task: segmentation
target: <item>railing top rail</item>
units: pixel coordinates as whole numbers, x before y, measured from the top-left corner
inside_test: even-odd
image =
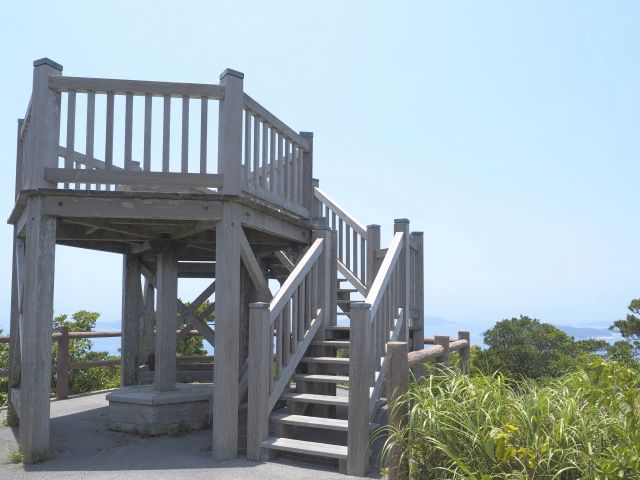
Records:
[[[293,293],[313,266],[316,261],[322,252],[324,239],[320,238],[315,240],[309,249],[287,278],[272,300],[269,307],[271,323],[272,323],[283,309]]]
[[[364,302],[371,305],[371,316],[375,315],[382,299],[382,295],[391,277],[394,268],[400,256],[403,239],[403,232],[396,232],[392,241],[373,283],[370,288],[367,296]]]
[[[60,92],[65,92],[69,91],[123,94],[162,96],[169,95],[173,97],[207,98],[220,100],[224,97],[225,89],[224,85],[151,81],[95,78],[85,77],[55,76],[49,76],[49,87],[53,90]]]
[[[346,221],[357,233],[363,237],[366,237],[367,228],[352,216],[344,209],[338,205],[335,201],[317,187],[314,187],[314,196],[331,208],[335,213]]]
[[[440,345],[436,345],[431,348],[409,352],[407,357],[408,361],[408,366],[411,367],[422,364],[430,360],[438,359],[444,352],[444,347]]]
[[[275,129],[287,137],[299,146],[306,152],[310,152],[310,146],[307,140],[288,126],[246,93],[244,95],[243,106],[255,115],[265,121]]]

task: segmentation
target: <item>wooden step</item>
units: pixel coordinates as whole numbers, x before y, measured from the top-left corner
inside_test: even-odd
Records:
[[[278,423],[288,425],[327,429],[331,430],[344,431],[348,431],[348,421],[339,419],[310,416],[289,414],[284,412],[275,412],[271,414],[270,419]]]
[[[298,402],[303,403],[309,403],[340,406],[348,406],[348,397],[342,397],[327,395],[310,394],[292,393],[286,393],[281,396],[281,400]]]
[[[307,363],[326,364],[349,365],[349,358],[329,357],[303,357],[301,362]]]
[[[304,381],[324,383],[348,383],[350,377],[341,375],[331,375],[309,374],[296,374],[293,378],[297,381]]]
[[[311,442],[286,438],[271,437],[262,442],[262,447],[272,449],[297,453],[311,455],[341,459],[347,459],[347,447],[345,446],[321,443],[317,442]]]
[[[315,341],[311,342],[311,346],[328,347],[332,347],[346,349],[350,349],[350,341],[346,340],[326,340],[322,341]]]
[[[333,325],[335,326],[329,326],[325,327],[325,329],[331,331],[350,332],[350,326],[337,326]]]
[[[338,291],[339,292],[355,293],[359,291],[358,290],[354,288],[339,288]]]

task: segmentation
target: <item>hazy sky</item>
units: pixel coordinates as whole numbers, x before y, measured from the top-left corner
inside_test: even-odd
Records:
[[[520,313],[558,324],[606,326],[624,315],[627,302],[640,295],[639,200],[637,187],[640,170],[640,3],[632,1],[466,2],[297,2],[29,1],[3,3],[0,36],[4,72],[0,79],[2,106],[0,110],[0,152],[4,165],[0,188],[0,203],[6,219],[13,205],[16,118],[24,116],[31,90],[32,61],[45,55],[62,64],[66,75],[218,83],[219,73],[228,67],[245,72],[245,90],[291,127],[314,132],[314,168],[323,188],[363,223],[380,223],[383,228],[383,245],[389,242],[394,218],[409,217],[412,230],[425,231],[426,314],[477,329]],[[84,309],[102,311],[105,329],[117,326],[120,316],[121,260],[118,256],[59,247],[56,252],[55,312],[61,313]],[[0,233],[0,328],[8,329],[12,228],[7,225]],[[195,283],[180,286],[184,299],[195,297]],[[438,332],[438,325],[429,324],[427,334]]]

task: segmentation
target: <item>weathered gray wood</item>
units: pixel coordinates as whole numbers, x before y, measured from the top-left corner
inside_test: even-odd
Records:
[[[259,295],[261,301],[270,301],[272,297],[271,291],[269,290],[268,283],[245,235],[243,229],[238,229],[238,240],[240,243],[240,253],[242,261],[250,276]]]
[[[44,168],[44,179],[53,182],[68,182],[114,184],[129,185],[170,185],[197,186],[215,188],[220,188],[224,185],[222,175],[216,174],[183,173],[165,172],[131,171],[70,169],[62,168]]]
[[[460,359],[461,363],[461,369],[464,373],[469,374],[470,368],[470,359],[471,345],[470,332],[466,331],[459,331],[458,336],[459,340],[464,340],[468,343],[464,347],[459,350]]]
[[[402,308],[405,316],[406,317],[404,335],[398,339],[402,341],[409,341],[409,330],[408,313],[410,305],[410,294],[409,287],[410,283],[409,250],[409,243],[410,235],[408,219],[396,219],[394,222],[394,232],[403,234],[403,237],[400,256],[398,260],[399,289],[400,301],[399,307]]]
[[[144,144],[143,149],[143,170],[147,172],[151,170],[151,146],[152,124],[152,96],[148,93],[145,97],[144,130],[144,136],[143,140]]]
[[[371,286],[367,295],[366,302],[372,304],[372,315],[375,315],[379,307],[383,297],[382,293],[385,289],[391,279],[394,268],[400,257],[403,239],[403,234],[399,232],[394,235],[388,252],[383,261],[375,280]]]
[[[68,93],[67,122],[67,130],[66,147],[68,152],[75,152],[75,126],[76,104],[76,94],[73,90]],[[67,156],[64,163],[66,168],[72,168],[75,166],[72,159]],[[68,184],[65,183],[64,188],[69,188]],[[46,172],[45,174],[45,180],[46,178]]]
[[[338,288],[337,273],[338,266],[337,253],[337,240],[338,242],[337,232],[333,228],[330,235],[330,250],[329,257],[330,255],[329,265],[330,269],[329,276],[330,287],[329,285],[330,301],[330,314],[329,325],[333,326],[337,325],[337,292]]]
[[[124,144],[124,170],[131,170],[132,166],[132,150],[133,128],[133,94],[127,92],[125,103],[125,121]]]
[[[314,188],[314,194],[323,204],[328,206],[330,210],[334,212],[344,221],[360,235],[364,237],[366,236],[366,227],[349,214],[348,212],[338,205],[336,201],[331,198],[325,193],[318,188]]]
[[[443,350],[438,359],[438,363],[442,365],[446,365],[449,360],[449,356],[450,348],[449,350],[450,340],[449,336],[441,336],[438,335],[434,336],[434,344],[441,346]]]
[[[52,326],[56,225],[55,219],[44,215],[42,199],[38,197],[30,197],[27,202],[28,216],[26,246],[26,281],[21,334],[21,379],[20,446],[26,463],[33,463],[49,455],[49,402],[51,375]]]
[[[86,128],[86,144],[85,151],[87,157],[92,158],[94,154],[95,123],[95,93],[92,92],[87,95],[87,105]],[[86,189],[90,188],[90,184],[86,184]]]
[[[108,92],[107,95],[106,129],[105,150],[105,163],[108,169],[113,163],[114,121],[114,96],[113,92]]]
[[[428,349],[412,351],[408,353],[408,362],[410,367],[413,368],[422,364],[428,361],[437,359],[441,356],[444,351],[444,347],[440,345],[436,345],[433,347]]]
[[[387,371],[387,397],[389,404],[389,424],[391,429],[401,429],[406,422],[406,414],[409,413],[405,403],[401,409],[397,402],[408,391],[408,379],[409,369],[407,361],[408,347],[407,342],[389,342],[387,345],[387,353],[389,360],[389,367]],[[408,477],[408,468],[407,457],[403,455],[403,449],[397,446],[392,447],[388,458],[389,476],[389,480],[406,480]]]
[[[44,179],[44,167],[56,167],[58,163],[57,151],[59,142],[60,130],[60,94],[49,89],[49,78],[61,75],[62,67],[47,59],[34,61],[33,84],[31,102],[29,126],[29,159],[27,163],[25,172],[26,182],[25,188],[55,188],[54,184]]]
[[[224,194],[239,194],[241,189],[242,173],[241,169],[242,163],[242,123],[243,101],[243,74],[227,68],[220,76],[221,83],[225,88],[225,97],[219,103],[218,165],[219,172],[223,175],[225,184],[223,190]]]
[[[372,369],[373,363],[370,334],[371,312],[371,305],[367,303],[352,303],[351,308],[351,345],[349,371],[350,382],[349,389],[349,416],[347,474],[358,476],[365,476],[369,469],[369,392],[372,382]]]
[[[60,400],[68,398],[70,361],[69,356],[69,330],[67,326],[62,326],[60,329],[60,336],[58,339],[58,349],[56,363],[56,399]]]
[[[200,144],[200,173],[203,174],[207,172],[207,156],[208,134],[208,98],[204,97],[201,100],[201,121]]]
[[[17,227],[14,227],[11,296],[10,325],[9,353],[8,394],[7,424],[14,426],[19,423],[19,409],[17,405],[13,403],[12,394],[12,389],[20,386],[21,366],[20,331],[24,294],[24,276],[25,260],[24,256],[25,250],[24,239],[17,237]]]
[[[225,459],[237,455],[238,432],[239,370],[239,334],[240,288],[240,244],[238,240],[241,225],[240,210],[238,204],[231,203],[223,205],[223,219],[216,224],[216,329],[215,342],[216,366],[214,374],[213,424],[217,426],[213,431],[212,453],[215,459]]]
[[[208,97],[214,99],[220,99],[224,97],[224,87],[220,85],[189,83],[146,81],[113,79],[78,77],[66,76],[50,79],[48,85],[50,89],[60,92],[74,90],[80,92],[85,92],[125,94],[163,96],[167,95],[177,98],[186,96],[192,98]]]
[[[136,375],[138,367],[145,359],[139,358],[140,309],[141,293],[140,262],[136,256],[127,254],[123,256],[122,305],[122,317],[121,358],[121,386],[137,385],[137,380]]]
[[[181,173],[188,173],[188,160],[189,156],[188,152],[189,140],[189,97],[183,95],[182,102],[182,131],[181,154]]]
[[[410,237],[414,239],[417,248],[414,260],[414,275],[411,281],[415,283],[412,287],[414,292],[413,306],[410,307],[415,310],[413,329],[413,337],[412,350],[422,350],[423,346],[424,330],[424,257],[423,232],[412,232]]]
[[[176,375],[176,366],[175,359],[176,345],[177,297],[177,261],[174,243],[167,241],[158,256],[156,273],[157,279],[157,303],[156,326],[155,361],[154,389],[161,391],[168,391],[175,389]]]
[[[150,355],[154,352],[155,340],[154,336],[155,320],[155,288],[147,278],[145,277],[143,291],[143,302],[142,318],[140,323],[139,344],[138,350],[141,363],[146,363],[149,359]]]
[[[255,173],[256,175],[255,185],[258,186],[258,185],[262,188],[266,188],[267,175],[267,171],[266,167],[268,159],[268,141],[269,137],[268,132],[268,126],[265,122],[262,125],[262,169],[262,173],[258,178],[258,168]]]
[[[371,224],[373,225],[367,225],[365,239],[366,237],[366,286],[369,291],[377,273],[375,257],[375,253],[380,247],[380,225]]]
[[[268,436],[268,421],[269,411],[268,407],[269,389],[269,378],[271,374],[271,341],[269,312],[267,303],[254,303],[250,305],[249,334],[249,374],[248,397],[247,446],[247,457],[252,460],[262,460],[261,444]]]
[[[318,456],[329,457],[343,459],[347,458],[347,447],[339,445],[323,443],[298,440],[287,438],[270,438],[261,443],[263,447],[296,453]]]
[[[165,95],[163,105],[163,136],[162,159],[162,171],[167,173],[170,169],[170,129],[171,107],[171,99],[170,95]]]

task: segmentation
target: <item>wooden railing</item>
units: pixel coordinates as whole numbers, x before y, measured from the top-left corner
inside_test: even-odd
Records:
[[[34,62],[35,70],[32,96],[24,119],[19,121],[18,136],[16,190],[42,188],[209,193],[213,192],[237,195],[244,191],[307,218],[312,200],[312,133],[297,133],[243,91],[243,74],[228,69],[222,74],[220,84],[202,84],[75,77],[63,76],[61,66],[47,59]],[[210,133],[217,127],[217,136]]]
[[[328,283],[328,269],[329,232],[325,231],[322,238],[317,238],[294,269],[270,303],[253,303],[250,307],[248,412],[247,457],[256,461],[261,459],[261,443],[268,437],[268,418],[276,403],[288,385],[295,370],[316,334],[324,331],[323,325],[327,322],[329,300]]]
[[[353,217],[325,193],[318,188],[314,188],[315,206],[315,215],[319,218],[323,219],[324,223],[337,233],[337,246],[338,270],[362,295],[366,295],[377,270],[376,253],[380,246],[380,228],[377,224],[366,227]]]
[[[397,221],[395,234],[364,303],[351,303],[351,343],[349,373],[350,382],[349,389],[348,447],[347,474],[363,476],[368,470],[369,425],[382,392],[387,366],[386,345],[388,341],[407,340],[407,302],[408,274],[407,270],[408,222]]]
[[[121,357],[116,357],[104,360],[94,360],[82,362],[70,362],[70,340],[120,337],[123,334],[119,331],[69,332],[68,327],[63,326],[58,329],[60,331],[52,333],[52,340],[58,342],[58,346],[56,358],[52,370],[56,375],[56,392],[55,399],[60,400],[67,399],[69,394],[69,382],[70,372],[74,370],[84,370],[94,368],[121,365]],[[192,330],[186,333],[184,332],[176,332],[184,337],[189,336],[202,336],[197,330]],[[10,336],[0,336],[0,344],[6,344],[10,343]],[[0,377],[9,375],[9,370],[4,370],[0,369]],[[195,361],[196,357],[178,357],[183,361],[187,359]]]
[[[446,365],[449,361],[449,354],[454,351],[459,351],[461,371],[468,373],[469,369],[471,342],[469,331],[459,331],[457,340],[452,340],[447,336],[436,336],[432,338],[425,338],[423,343],[435,345],[428,349],[409,352],[409,345],[405,342],[388,342],[387,347],[389,365],[387,376],[387,394],[389,418],[389,429],[401,429],[406,422],[409,409],[406,403],[397,404],[398,400],[407,393],[409,384],[410,370],[414,371],[414,376],[418,382],[424,373],[424,363],[434,361],[441,365]],[[390,451],[388,457],[388,480],[408,480],[408,461],[406,457],[398,446],[394,446]]]

